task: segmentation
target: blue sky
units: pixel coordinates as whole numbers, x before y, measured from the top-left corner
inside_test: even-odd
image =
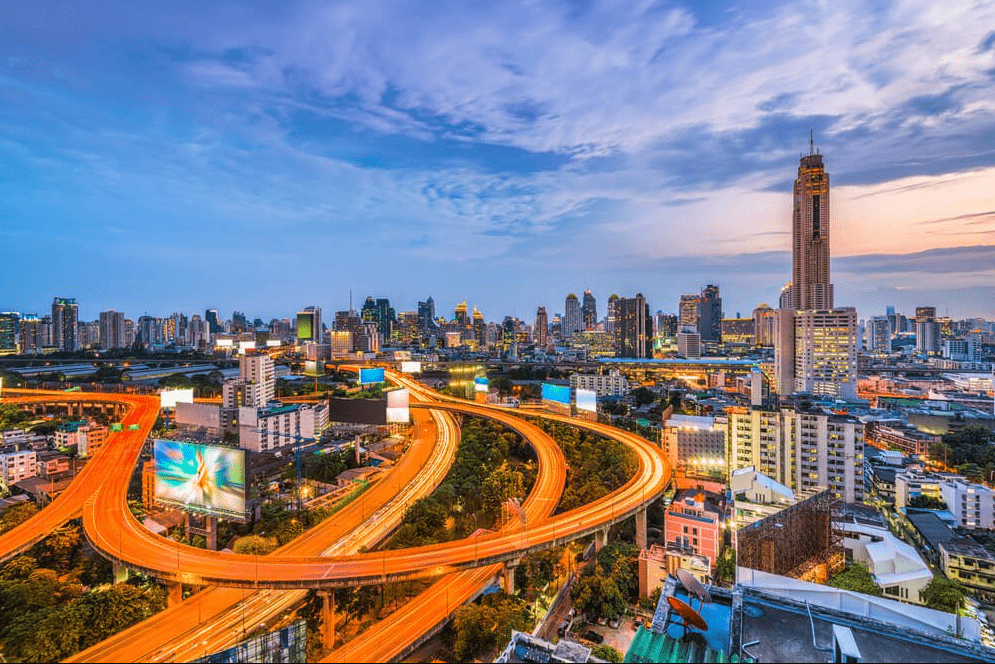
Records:
[[[610,293],[647,295],[652,308],[673,311],[681,294],[718,282],[728,315],[772,302],[789,275],[790,187],[812,128],[832,178],[834,278],[838,305],[856,305],[863,316],[930,303],[953,316],[995,316],[995,5],[989,2],[844,1],[757,4],[750,9],[714,2],[455,2],[223,3],[15,3],[0,10],[0,309],[45,311],[53,296],[77,296],[86,319],[111,306],[134,316],[218,308],[270,319],[315,302],[330,312],[369,294],[390,297],[401,311],[432,294],[443,312],[464,298],[495,320],[508,313],[531,319],[538,303],[562,312],[564,294],[590,287],[603,305]]]

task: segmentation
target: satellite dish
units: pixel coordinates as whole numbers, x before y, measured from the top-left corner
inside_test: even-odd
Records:
[[[698,598],[702,604],[713,602],[706,588],[699,580],[686,570],[682,569],[677,569],[677,576],[682,585],[688,590],[690,594]]]
[[[701,631],[708,631],[708,625],[698,612],[689,605],[675,597],[671,596],[667,598],[670,608],[677,613],[683,620],[685,636],[692,627]]]

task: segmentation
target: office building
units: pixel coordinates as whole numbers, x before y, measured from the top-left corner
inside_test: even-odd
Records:
[[[868,320],[866,326],[866,347],[869,352],[882,353],[887,353],[891,352],[892,331],[892,326],[891,322],[887,316],[875,316]]]
[[[709,416],[671,415],[664,419],[661,434],[663,447],[670,460],[672,467],[689,469],[699,474],[724,474],[726,470],[726,439],[728,431],[727,421]]]
[[[855,308],[845,308],[824,311],[810,310],[797,312],[794,317],[794,376],[795,380],[794,391],[851,399],[856,398],[857,346],[857,314]]]
[[[814,144],[810,143],[810,154],[802,157],[794,185],[793,202],[793,267],[790,299],[794,310],[829,310],[834,308],[833,291],[830,275],[830,179],[825,170],[822,155],[815,152]]]
[[[617,302],[618,319],[615,328],[614,335],[616,356],[626,358],[643,358],[652,357],[652,348],[651,321],[649,307],[643,295],[639,293],[634,298],[620,298]]]
[[[721,324],[721,339],[723,344],[727,344],[747,346],[754,346],[756,337],[755,328],[755,318],[723,318]]]
[[[311,342],[320,343],[322,340],[322,331],[321,308],[314,306],[310,306],[298,312],[296,316],[296,332],[298,343]]]
[[[588,331],[596,329],[598,323],[596,299],[590,290],[585,290],[583,296],[582,313],[584,329]]]
[[[263,353],[251,355],[242,355],[239,359],[239,379],[226,381],[222,387],[222,403],[225,408],[250,407],[257,408],[265,407],[275,396],[275,377],[273,360],[269,355]]]
[[[569,379],[572,390],[582,389],[595,391],[598,397],[613,396],[623,396],[629,393],[630,386],[625,376],[617,369],[613,369],[605,374],[588,374],[574,373],[570,375]]]
[[[687,328],[678,332],[677,336],[678,356],[682,358],[691,359],[696,359],[701,357],[701,336],[691,328]]]
[[[584,329],[583,315],[579,300],[575,294],[571,293],[566,297],[565,304],[565,311],[562,322],[562,338],[567,339],[571,338],[574,333]]]
[[[774,343],[774,310],[766,303],[762,303],[753,311],[754,329],[754,344],[759,347],[773,347]]]
[[[918,353],[926,355],[936,355],[940,354],[941,336],[941,326],[937,320],[935,307],[917,307],[915,317],[916,349]]]
[[[20,314],[15,312],[0,312],[0,355],[15,354],[18,352],[19,339],[18,338]]]
[[[420,329],[424,331],[434,330],[437,326],[436,323],[435,306],[434,299],[430,296],[427,300],[418,302],[418,324]]]
[[[720,343],[722,339],[722,324],[723,316],[721,299],[718,286],[708,285],[702,290],[698,303],[698,316],[697,329],[703,343]]]
[[[614,333],[614,331],[618,316],[617,309],[617,304],[620,297],[616,294],[612,294],[608,299],[605,323],[605,332]]]
[[[19,346],[19,352],[23,354],[29,354],[38,353],[43,346],[42,339],[42,322],[36,314],[25,314],[20,318],[18,326]]]
[[[679,328],[692,328],[696,331],[698,330],[700,311],[699,307],[701,296],[696,294],[685,294],[680,297],[678,316],[679,316]]]
[[[310,405],[295,404],[287,405],[276,405],[264,408],[238,408],[238,421],[239,446],[254,452],[271,452],[281,448],[294,446],[298,440],[313,440],[328,424],[328,406],[324,403]]]
[[[549,334],[547,309],[543,306],[538,306],[536,314],[534,333],[535,345],[540,348],[547,348],[549,345]]]
[[[112,309],[99,314],[99,346],[101,350],[106,350],[124,348],[126,345],[125,341],[124,316],[123,312],[119,312]]]
[[[78,315],[78,306],[75,299],[69,298],[54,298],[52,306],[52,345],[59,350],[72,352],[78,349],[77,337]]]

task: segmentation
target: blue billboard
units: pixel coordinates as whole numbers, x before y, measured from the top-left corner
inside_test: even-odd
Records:
[[[542,399],[545,401],[551,401],[563,404],[569,406],[571,402],[571,391],[569,386],[542,383],[541,387]]]
[[[489,391],[489,381],[487,377],[477,377],[474,381],[475,392],[481,392],[485,393]]]
[[[198,513],[224,518],[242,520],[246,519],[245,492],[245,451],[241,449],[171,440],[155,439],[153,445],[154,471],[154,492],[156,503]]]
[[[385,382],[385,372],[384,368],[361,368],[359,374],[359,385],[366,385],[377,384]]]
[[[576,391],[576,408],[581,411],[593,412],[597,413],[597,393],[592,390],[582,389],[578,388]]]

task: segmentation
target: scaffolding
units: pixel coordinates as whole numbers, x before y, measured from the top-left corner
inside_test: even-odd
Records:
[[[838,525],[842,503],[828,489],[786,508],[766,518],[739,529],[737,533],[737,564],[742,567],[795,578],[812,578],[814,569],[823,565],[830,575],[843,561],[842,532]]]

